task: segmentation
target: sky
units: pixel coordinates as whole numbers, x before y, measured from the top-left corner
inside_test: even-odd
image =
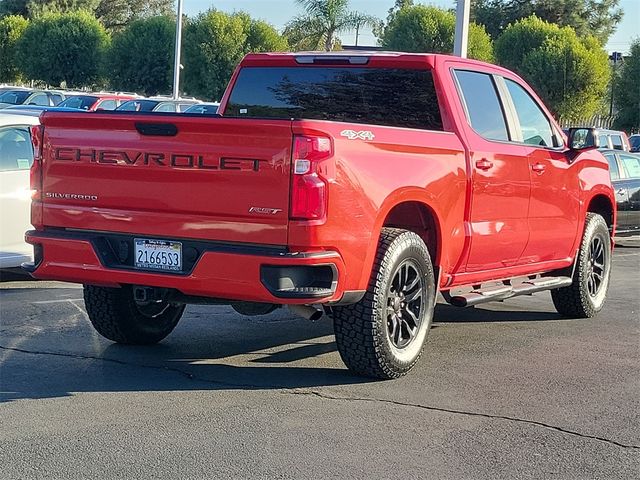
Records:
[[[264,20],[273,25],[279,30],[294,16],[301,11],[294,0],[183,0],[184,10],[187,15],[193,16],[212,7],[226,12],[241,11],[246,11],[253,17]],[[609,52],[616,51],[627,53],[632,39],[640,36],[640,0],[620,0],[620,6],[623,10],[625,15],[606,47]],[[351,9],[373,15],[382,19],[386,18],[388,10],[394,4],[394,0],[350,0]],[[370,31],[362,32],[359,38],[359,45],[376,45],[376,39]],[[454,0],[432,0],[427,2],[418,2],[445,8],[453,8]],[[345,34],[340,36],[344,44],[354,44],[354,34]]]

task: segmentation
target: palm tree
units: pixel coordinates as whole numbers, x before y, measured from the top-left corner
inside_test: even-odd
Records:
[[[296,0],[297,4],[304,8],[305,13],[296,17],[287,24],[283,33],[288,39],[291,47],[296,50],[321,50],[330,51],[334,49],[338,34],[354,30],[358,30],[364,26],[373,26],[377,24],[377,19],[368,15],[348,10],[349,0]]]

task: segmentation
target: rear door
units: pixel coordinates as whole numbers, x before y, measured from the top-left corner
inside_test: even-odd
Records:
[[[287,241],[291,148],[292,142],[291,121],[211,118],[191,118],[180,115],[49,112],[44,114],[43,191],[43,217],[45,225],[87,230],[143,234],[147,236],[178,237],[217,241],[285,245]]]
[[[467,130],[467,141],[470,151],[472,175],[472,193],[470,217],[471,245],[466,268],[467,272],[490,270],[517,265],[528,240],[529,234],[527,218],[531,185],[527,157],[523,147],[511,143],[503,106],[499,99],[493,75],[460,69],[455,71],[455,75],[468,122],[471,128]]]

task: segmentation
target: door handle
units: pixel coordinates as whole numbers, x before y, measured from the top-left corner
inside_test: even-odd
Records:
[[[621,188],[617,192],[617,194],[622,195],[626,195],[626,190]]]
[[[544,164],[540,163],[537,163],[531,166],[532,170],[537,173],[540,174],[544,172],[546,167]]]
[[[490,169],[493,167],[493,163],[490,161],[486,159],[480,159],[482,160],[477,160],[475,164],[477,169],[483,170],[485,171]]]

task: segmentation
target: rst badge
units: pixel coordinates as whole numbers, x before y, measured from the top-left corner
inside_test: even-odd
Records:
[[[275,215],[284,210],[280,209],[272,208],[260,207],[250,207],[249,209],[249,213],[268,215]]]
[[[370,141],[375,139],[375,135],[370,131],[358,131],[347,129],[342,131],[340,135],[350,140],[361,140]]]

